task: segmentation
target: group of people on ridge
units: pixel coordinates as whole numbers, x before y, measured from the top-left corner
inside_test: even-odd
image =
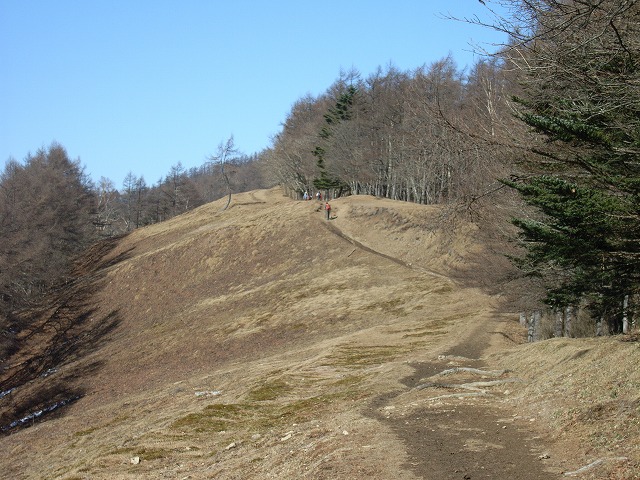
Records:
[[[330,220],[331,216],[331,207],[327,200],[324,206],[325,213],[326,211],[326,216],[327,220]],[[308,201],[306,200],[310,200],[313,198],[309,195],[308,191],[305,191],[303,195],[303,200]],[[322,201],[322,195],[320,191],[319,191],[315,193],[316,200],[321,201]]]

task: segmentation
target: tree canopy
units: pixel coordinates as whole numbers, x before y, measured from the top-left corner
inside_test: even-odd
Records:
[[[29,155],[23,164],[10,160],[0,175],[0,298],[0,315],[4,317],[14,308],[30,304],[68,273],[70,260],[96,238],[92,218],[94,203],[92,185],[78,161],[70,160],[63,146],[53,144],[47,149],[39,149],[35,155]]]

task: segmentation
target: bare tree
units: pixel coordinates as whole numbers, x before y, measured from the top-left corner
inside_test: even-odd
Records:
[[[306,95],[294,103],[291,110],[282,126],[282,131],[273,138],[272,147],[264,153],[264,160],[269,177],[283,186],[288,194],[301,195],[305,190],[310,191],[316,171],[315,166],[316,162],[312,153],[318,142],[318,134],[324,122],[323,116],[326,102],[325,98],[315,98],[310,95]]]
[[[137,181],[137,177],[130,170],[123,180],[123,188],[121,198],[123,203],[122,220],[125,226],[125,230],[129,231],[133,229],[134,225],[133,219],[135,185]]]
[[[117,230],[115,223],[117,219],[117,203],[119,194],[113,182],[109,179],[105,177],[101,177],[97,185],[96,196],[96,217],[94,223],[103,236],[111,236],[115,234]]]
[[[228,172],[225,172],[225,166],[238,154],[238,150],[235,147],[233,135],[231,135],[226,141],[220,142],[215,155],[211,155],[208,160],[210,164],[219,166],[221,175],[224,180],[227,190],[228,197],[226,205],[221,210],[225,210],[229,207],[231,200],[232,190]]]

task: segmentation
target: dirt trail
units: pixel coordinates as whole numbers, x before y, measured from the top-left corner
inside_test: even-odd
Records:
[[[437,362],[414,364],[415,373],[402,381],[410,389],[420,388],[422,393],[442,398],[430,402],[426,405],[410,409],[404,415],[380,414],[378,409],[377,418],[389,423],[396,434],[401,437],[406,446],[409,457],[408,465],[420,478],[448,480],[469,479],[491,479],[538,480],[560,478],[560,471],[544,464],[549,456],[542,440],[529,426],[525,420],[516,421],[512,410],[504,405],[499,398],[509,387],[509,380],[514,380],[508,372],[500,375],[497,381],[493,375],[479,373],[492,371],[481,359],[486,331],[480,331],[488,325],[481,325],[472,336],[452,348]],[[456,386],[505,381],[492,388],[481,388],[480,392]],[[452,373],[442,378],[441,373],[458,369],[458,373]],[[393,399],[385,399],[387,403],[393,404]]]
[[[384,395],[371,402],[368,414],[379,421],[388,424],[405,445],[408,458],[406,467],[425,480],[509,479],[516,480],[541,480],[561,478],[561,471],[549,472],[543,462],[549,456],[544,450],[542,439],[523,421],[515,422],[513,413],[497,397],[502,391],[487,393],[487,388],[469,391],[468,387],[460,387],[492,376],[483,358],[493,335],[498,334],[495,322],[484,321],[476,326],[466,337],[462,337],[443,354],[438,357],[439,361],[412,364],[413,374],[404,378],[401,382],[411,390],[419,389],[439,398],[425,406],[415,407],[415,402],[398,415],[393,402],[401,393]],[[360,249],[380,256],[410,269],[410,264],[398,258],[373,250],[342,232],[335,223],[326,222],[325,226],[332,232]],[[489,382],[507,388],[512,379],[507,371]],[[428,382],[429,378],[454,370],[446,376],[446,382]],[[442,279],[446,276],[420,268]]]
[[[422,267],[413,266],[410,264],[400,259],[373,249],[364,245],[358,241],[344,233],[331,222],[326,222],[324,225],[329,231],[352,244],[356,248],[381,257],[386,259],[401,266],[412,269],[416,269],[433,276],[448,280],[453,283],[453,279]]]

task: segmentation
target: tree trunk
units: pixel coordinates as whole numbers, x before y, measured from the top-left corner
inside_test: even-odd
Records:
[[[596,324],[596,336],[602,336],[603,334],[603,330],[604,316],[600,316],[597,321]]]
[[[629,332],[629,317],[628,312],[629,300],[629,296],[625,294],[623,301],[623,307],[622,314],[623,312],[622,323],[622,333],[624,334],[628,334]]]
[[[555,318],[554,329],[554,337],[561,337],[563,336],[564,324],[564,320],[563,309],[558,309],[554,311]]]
[[[541,318],[541,312],[536,310],[532,313],[529,321],[528,332],[528,342],[533,342],[538,340],[539,332],[539,326]]]
[[[567,306],[564,310],[565,314],[564,315],[564,337],[571,337],[571,330],[573,318],[574,311],[573,307],[569,306]]]

